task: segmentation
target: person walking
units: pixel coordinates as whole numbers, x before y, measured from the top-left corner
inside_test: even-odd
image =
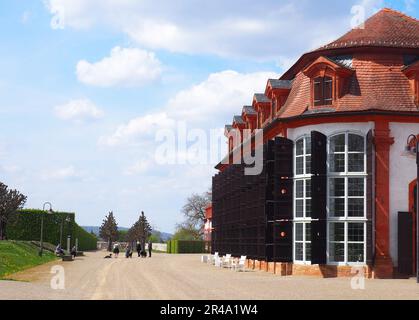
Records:
[[[139,259],[141,256],[142,247],[140,242],[137,242],[137,246],[136,248],[138,255]]]
[[[150,259],[151,258],[152,250],[152,243],[150,239],[148,243],[148,250]]]
[[[113,252],[115,256],[115,258],[118,258],[119,252],[119,246],[116,242],[114,245]]]
[[[71,249],[71,254],[73,257],[73,259],[75,259],[77,255],[77,250],[76,246],[72,246],[74,247]]]
[[[132,258],[132,252],[131,247],[129,244],[126,249],[126,250],[125,254],[126,258]]]

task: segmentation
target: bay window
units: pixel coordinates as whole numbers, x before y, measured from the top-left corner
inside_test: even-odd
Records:
[[[309,136],[296,140],[295,147],[295,166],[294,197],[294,261],[305,263],[310,263],[311,257],[311,173],[311,140]]]
[[[332,136],[329,139],[329,161],[328,184],[328,244],[329,262],[346,264],[366,262],[366,185],[367,181],[366,166],[366,142],[364,136],[352,133],[345,133]]]

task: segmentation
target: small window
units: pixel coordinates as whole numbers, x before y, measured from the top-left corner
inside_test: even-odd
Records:
[[[319,77],[314,79],[314,86],[313,90],[314,98],[314,104],[315,106],[319,106],[332,105],[333,101],[333,79],[330,77],[325,76],[327,77]]]

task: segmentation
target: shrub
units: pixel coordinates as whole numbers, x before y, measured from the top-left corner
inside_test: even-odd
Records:
[[[190,240],[192,241],[180,240],[172,240],[168,242],[168,252],[174,254],[189,254],[204,253],[208,253],[206,249],[206,242],[204,241],[196,241]]]
[[[79,250],[96,250],[97,246],[96,244],[97,240],[96,237],[82,229],[75,221],[75,213],[57,212],[48,214],[41,210],[25,209],[17,212],[8,224],[6,228],[6,237],[11,240],[36,241],[40,241],[41,218],[43,214],[44,216],[43,241],[55,245],[60,243],[60,235],[62,229],[62,245],[66,248],[67,236],[71,236],[71,246],[75,245],[75,239],[78,238],[79,246]]]
[[[78,240],[78,249],[81,251],[89,251],[96,250],[97,248],[97,237],[86,231],[81,227],[79,225],[75,224],[75,236]]]

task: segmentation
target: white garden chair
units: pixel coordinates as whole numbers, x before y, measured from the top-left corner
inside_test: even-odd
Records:
[[[219,259],[219,252],[215,252],[214,256],[210,256],[211,258],[209,259],[209,263],[215,265],[216,260]]]
[[[215,256],[214,260],[214,264],[216,268],[217,267],[221,268],[223,264],[222,260],[219,256]]]
[[[226,255],[222,261],[222,267],[231,268],[232,259],[231,254],[226,254]]]
[[[248,256],[241,256],[240,260],[233,261],[232,265],[232,269],[235,271],[245,271],[245,265],[247,257]]]

